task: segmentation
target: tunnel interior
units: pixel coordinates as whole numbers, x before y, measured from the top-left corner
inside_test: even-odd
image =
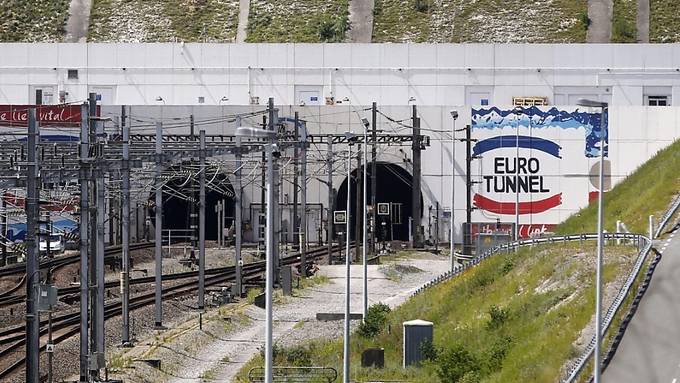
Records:
[[[407,241],[409,237],[408,228],[408,222],[412,215],[412,175],[399,165],[379,161],[376,165],[376,203],[390,203],[390,215],[377,215],[377,237],[379,241],[388,240],[396,240]],[[351,175],[350,208],[350,218],[351,238],[355,239],[356,218],[363,224],[362,200],[357,211],[357,191],[363,197],[361,178],[357,179],[357,172],[363,172],[363,167],[354,169]],[[338,189],[335,201],[335,210],[346,210],[347,200],[347,178],[345,178]],[[371,193],[371,168],[368,164],[367,193],[368,202],[370,203]],[[422,215],[422,193],[421,195],[421,217]]]
[[[198,175],[190,173],[196,171],[196,166],[183,164],[173,167],[170,172],[174,170],[177,175],[168,181],[163,188],[163,215],[162,230],[178,230],[176,237],[178,241],[182,241],[181,236],[190,232],[180,232],[179,230],[188,230],[192,227],[191,218],[195,214],[196,239],[198,236],[199,188]],[[205,221],[206,229],[205,236],[206,240],[216,240],[218,227],[216,207],[219,201],[225,201],[225,227],[230,228],[235,214],[234,190],[226,174],[215,167],[208,166],[206,170],[206,196]],[[155,194],[151,193],[150,202],[155,203]],[[150,211],[150,216],[153,220],[154,212]]]

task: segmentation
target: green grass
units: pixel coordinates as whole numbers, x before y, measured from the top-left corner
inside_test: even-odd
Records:
[[[167,42],[176,40],[190,42],[229,42],[234,41],[238,24],[238,16],[239,4],[238,0],[93,0],[88,40],[96,42]]]
[[[674,43],[680,41],[680,2],[673,0],[650,0],[650,42],[655,43]]]
[[[613,9],[612,32],[611,43],[635,43],[637,40],[637,26],[636,22],[637,8],[637,0],[614,0]]]
[[[64,28],[68,17],[69,0],[1,0],[0,5],[0,42],[58,42],[63,39],[65,32]]]
[[[605,228],[610,232],[615,230],[616,220],[622,220],[631,232],[648,233],[648,215],[655,215],[657,224],[659,219],[667,209],[674,196],[680,189],[680,140],[676,142],[658,153],[610,191],[604,195],[605,213]],[[555,231],[560,234],[564,234],[584,232],[592,232],[596,231],[597,204],[595,200],[590,205],[569,218],[557,227]]]
[[[264,42],[277,43],[294,42],[307,43],[330,42],[343,42],[348,26],[348,0],[308,0],[304,1],[292,0],[252,0],[250,8],[247,42]]]
[[[554,0],[549,7],[542,2],[528,2],[520,0],[478,0],[473,2],[465,0],[442,1],[438,0],[419,0],[426,6],[416,7],[416,0],[375,0],[373,42],[543,42],[584,42],[586,33],[583,15],[587,15],[586,0]]]
[[[406,380],[412,382],[439,382],[435,363],[427,363],[421,368],[401,369],[401,323],[418,317],[435,323],[434,347],[445,349],[457,345],[469,351],[479,362],[482,382],[534,382],[555,381],[564,362],[578,353],[572,345],[582,329],[591,319],[594,302],[593,273],[589,265],[593,262],[594,242],[563,244],[551,248],[538,247],[492,258],[454,279],[437,286],[394,310],[389,316],[387,325],[375,339],[366,339],[355,334],[352,338],[352,378],[359,381],[378,380]],[[331,366],[341,372],[342,354],[342,339],[329,340],[314,340],[301,347],[277,351],[275,365],[302,365],[300,359],[318,366]],[[636,253],[634,248],[622,246],[608,246],[604,278],[607,282],[626,272],[630,266],[630,259],[622,255]],[[386,369],[360,368],[360,352],[369,347],[385,347]],[[493,305],[507,313],[507,318],[490,324],[489,312]],[[500,340],[510,339],[501,360],[490,358]],[[237,381],[243,381],[249,369],[262,363],[259,355],[242,369]]]

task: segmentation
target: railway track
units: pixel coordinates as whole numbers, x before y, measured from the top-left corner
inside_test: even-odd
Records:
[[[21,351],[26,344],[25,331],[25,325],[17,325],[0,330],[0,345],[8,345],[0,351],[0,360],[7,360],[9,355],[23,355],[6,365],[0,373],[0,381],[6,379],[23,365],[25,364],[25,355]],[[53,344],[57,344],[79,333],[80,327],[80,316],[78,311],[73,313],[63,314],[52,317]],[[206,270],[205,287],[231,282],[235,279],[235,266],[230,266]],[[195,293],[198,283],[197,279],[173,285],[162,290],[163,300]],[[264,274],[266,265],[264,261],[260,261],[244,265],[242,271],[243,279],[248,280],[254,279]],[[130,311],[135,310],[155,303],[155,293],[151,291],[130,298]],[[121,301],[116,301],[105,305],[105,320],[121,314]],[[40,350],[44,351],[46,346],[47,320],[40,321]],[[310,250],[307,254],[308,260],[316,259],[327,255],[327,246]],[[281,258],[281,264],[285,266],[298,264],[300,260],[300,253]],[[167,275],[172,278],[163,280],[173,280],[198,276],[196,271]],[[153,276],[135,279],[147,281],[137,283],[146,283],[153,282]],[[341,246],[334,246],[332,251],[336,252],[344,250]],[[117,286],[119,282],[112,282]]]
[[[24,286],[26,277],[25,272],[25,263],[18,263],[6,267],[0,268],[0,277],[15,275],[23,272],[23,276],[17,284],[9,289],[0,293],[0,308],[19,303],[25,300],[25,295],[11,295]],[[39,264],[41,269],[50,269],[54,272],[60,268],[69,265],[80,262],[80,253],[74,255],[54,258],[43,261]],[[105,262],[110,261],[123,252],[121,246],[110,246],[105,249]],[[142,242],[130,244],[130,251],[138,250],[153,247],[153,242]]]

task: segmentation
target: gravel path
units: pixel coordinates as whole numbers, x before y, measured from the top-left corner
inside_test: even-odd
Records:
[[[250,6],[250,0],[239,0],[239,7],[238,24],[236,38],[236,43],[244,43],[247,37],[248,20],[249,16]]]
[[[85,43],[87,39],[89,24],[89,19],[91,7],[91,0],[71,0],[69,8],[69,17],[66,24],[66,35],[65,42],[72,43]]]
[[[241,302],[210,311],[204,317],[202,330],[198,329],[198,322],[195,318],[180,325],[176,328],[141,342],[139,346],[127,351],[122,358],[129,361],[132,368],[123,370],[114,377],[128,381],[200,382],[210,380],[223,382],[230,381],[247,361],[258,352],[262,344],[264,329],[264,310]],[[342,335],[342,321],[328,322],[317,322],[315,318],[317,312],[330,312],[341,313],[344,309],[344,265],[323,266],[319,273],[328,277],[328,283],[301,290],[293,297],[280,297],[274,311],[274,337],[280,345],[289,346],[314,338],[332,338]],[[396,275],[402,278],[386,279],[385,266],[369,266],[369,303],[385,302],[393,307],[405,301],[414,290],[440,273],[448,264],[447,258],[434,256],[426,253],[418,253],[411,258],[394,261],[402,265],[412,265],[423,271],[407,274]],[[361,312],[362,288],[361,265],[351,267],[351,302],[352,312]],[[161,371],[133,360],[147,358],[162,359]],[[394,271],[390,270],[389,275],[394,276]]]
[[[611,38],[613,7],[613,0],[588,0],[588,16],[590,19],[591,23],[587,31],[587,35],[586,39],[587,43],[609,43]]]
[[[371,43],[372,38],[373,24],[374,0],[350,0],[349,5],[349,14],[350,28],[347,34],[347,41],[353,43]]]

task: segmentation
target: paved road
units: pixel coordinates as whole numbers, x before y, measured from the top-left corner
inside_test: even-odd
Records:
[[[590,43],[609,43],[611,38],[611,24],[613,12],[613,0],[588,0],[588,17],[590,18],[591,22],[587,32],[586,42]]]
[[[239,13],[236,40],[237,43],[242,43],[246,41],[247,35],[247,31],[249,15],[250,4],[250,0],[240,0],[239,7]]]
[[[374,0],[350,0],[349,7],[349,13],[350,29],[347,34],[347,41],[353,43],[370,43],[372,40],[373,18]]]
[[[650,14],[650,0],[637,0],[637,18],[636,22],[637,26],[637,41],[640,43],[649,43]]]
[[[91,0],[71,0],[69,8],[69,17],[66,24],[66,35],[65,42],[72,43],[82,43],[86,42],[88,33],[90,12],[91,8]]]
[[[664,254],[658,265],[646,294],[633,318],[611,363],[603,374],[603,383],[680,383],[680,235],[676,232],[654,246]]]

